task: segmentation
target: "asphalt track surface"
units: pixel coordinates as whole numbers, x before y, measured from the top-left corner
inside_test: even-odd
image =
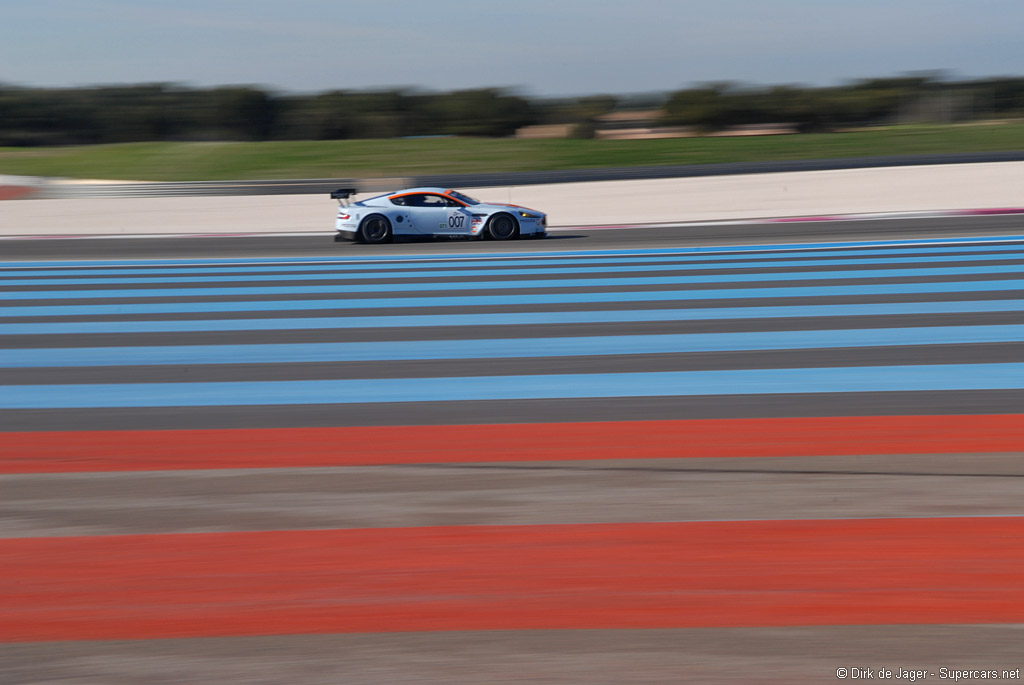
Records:
[[[326,231],[322,237],[305,235],[264,237],[257,235],[241,238],[236,235],[162,238],[153,237],[129,238],[113,235],[100,239],[34,239],[0,240],[0,255],[6,260],[54,260],[216,257],[372,256],[379,257],[410,253],[423,255],[488,251],[506,253],[697,246],[736,245],[859,240],[887,240],[895,238],[954,238],[972,235],[1018,235],[1024,231],[1024,216],[1016,215],[965,216],[835,221],[794,221],[781,223],[733,222],[682,224],[678,227],[584,227],[572,230],[554,228],[547,239],[518,241],[502,244],[440,239],[379,246],[331,242],[334,231]]]
[[[7,683],[750,682],[833,682],[838,669],[970,669],[1018,670],[1024,623],[1024,222],[1018,216],[579,231],[518,243],[423,242],[377,247],[329,243],[329,237],[6,241],[0,279],[0,385],[0,681]]]

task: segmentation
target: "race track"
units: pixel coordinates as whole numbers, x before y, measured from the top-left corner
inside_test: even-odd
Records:
[[[1016,216],[987,217],[564,231],[547,240],[511,243],[429,242],[370,247],[313,238],[207,238],[5,241],[0,281],[0,575],[0,682],[252,682],[832,682],[838,668],[1017,669],[1024,616],[1024,461],[1024,221]]]

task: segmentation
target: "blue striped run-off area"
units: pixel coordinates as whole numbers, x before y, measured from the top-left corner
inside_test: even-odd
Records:
[[[6,263],[0,272],[0,369],[20,369],[17,379],[0,387],[0,409],[34,409],[278,405],[710,396],[745,394],[1024,390],[1024,362],[957,356],[955,346],[1015,346],[1024,342],[1024,236],[1006,238],[591,252],[472,254],[472,245],[446,255],[280,259]],[[694,368],[694,354],[833,349],[838,363],[794,368],[724,368],[720,358],[714,368]],[[948,350],[940,363],[843,363],[842,351],[881,348],[936,348]],[[675,370],[663,359],[655,371],[615,370],[624,357],[689,354],[688,366]],[[134,381],[133,367],[189,367],[188,380]],[[593,364],[582,372],[532,373],[530,363],[572,358]],[[492,361],[495,373],[434,371],[429,362]],[[86,381],[60,382],[55,370],[96,370]],[[395,376],[389,362],[422,362],[409,377]],[[304,365],[321,364],[323,377],[288,378]],[[204,368],[235,372],[231,380],[206,380]],[[251,378],[235,367],[267,364],[273,374],[251,370]],[[361,367],[357,377],[345,377],[354,365]]]

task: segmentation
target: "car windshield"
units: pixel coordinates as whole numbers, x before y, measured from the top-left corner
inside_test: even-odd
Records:
[[[480,201],[454,190],[449,190],[446,194],[468,205],[476,205],[481,204]]]

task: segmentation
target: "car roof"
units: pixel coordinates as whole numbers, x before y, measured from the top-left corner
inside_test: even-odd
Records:
[[[444,195],[452,191],[450,189],[438,187],[418,187],[414,188],[403,189],[372,196],[361,200],[355,204],[363,204],[384,199],[388,199],[399,196],[402,196],[414,193],[434,193]]]
[[[439,187],[417,187],[397,191],[390,193],[389,196],[402,195],[412,193],[428,193],[445,194],[449,193],[451,189]]]

